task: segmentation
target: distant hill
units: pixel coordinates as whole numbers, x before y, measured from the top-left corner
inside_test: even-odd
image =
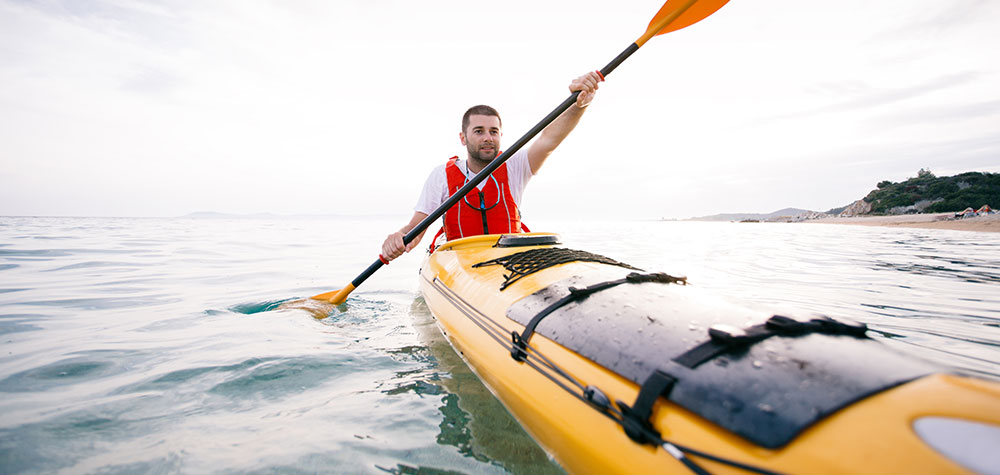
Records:
[[[947,177],[938,177],[928,170],[921,169],[916,177],[897,183],[886,180],[878,183],[877,188],[861,199],[851,204],[821,212],[795,208],[787,208],[768,213],[726,213],[687,219],[694,221],[798,221],[843,214],[850,216],[877,215],[894,215],[918,213],[942,213],[962,211],[968,208],[978,209],[986,204],[995,209],[1000,208],[1000,173],[969,172]]]
[[[691,218],[688,220],[697,221],[738,221],[753,220],[764,221],[771,220],[782,217],[794,217],[816,213],[809,210],[794,208],[787,208],[768,213],[727,213]]]
[[[887,180],[877,184],[877,188],[862,199],[871,207],[867,214],[887,215],[914,213],[938,213],[960,211],[970,207],[976,210],[984,205],[1000,208],[1000,173],[991,173],[969,172],[947,177],[937,177],[928,170],[921,169],[915,177],[899,183],[895,183]]]

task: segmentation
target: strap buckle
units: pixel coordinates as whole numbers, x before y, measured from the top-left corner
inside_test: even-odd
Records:
[[[717,324],[711,326],[708,331],[710,337],[712,342],[726,346],[737,346],[752,342],[753,340],[746,330],[731,325],[723,324]]]
[[[650,419],[653,405],[660,396],[668,397],[677,381],[674,377],[660,370],[655,370],[642,385],[634,403],[631,407],[620,401],[616,401],[623,414],[622,425],[627,435],[634,441],[638,443],[648,443],[656,446],[661,435],[652,426]]]

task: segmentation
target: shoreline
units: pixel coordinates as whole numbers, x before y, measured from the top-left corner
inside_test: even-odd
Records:
[[[954,213],[939,213],[935,214],[923,214],[888,216],[833,217],[803,221],[809,223],[896,227],[931,229],[939,229],[984,232],[1000,232],[1000,215],[995,214],[966,218],[954,218]]]

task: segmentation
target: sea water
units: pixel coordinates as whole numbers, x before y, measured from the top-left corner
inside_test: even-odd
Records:
[[[280,303],[342,287],[377,258],[381,240],[405,218],[222,219],[54,218],[0,217],[0,473],[344,472],[349,473],[546,473],[560,470],[505,411],[443,339],[417,290],[417,273],[424,254],[416,250],[379,271],[352,294],[347,306],[318,321],[302,310],[278,308]],[[566,246],[598,253],[649,271],[665,271],[737,304],[800,316],[822,314],[866,322],[874,337],[900,350],[979,377],[1000,379],[1000,234],[971,232],[809,224],[661,222],[540,222],[532,228],[560,231]]]

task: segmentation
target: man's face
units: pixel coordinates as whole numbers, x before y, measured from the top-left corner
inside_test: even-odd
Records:
[[[485,162],[490,162],[497,156],[500,145],[500,139],[502,135],[499,118],[495,116],[479,115],[471,115],[469,118],[469,124],[465,131],[460,134],[461,141],[467,148],[469,154],[469,158]]]

